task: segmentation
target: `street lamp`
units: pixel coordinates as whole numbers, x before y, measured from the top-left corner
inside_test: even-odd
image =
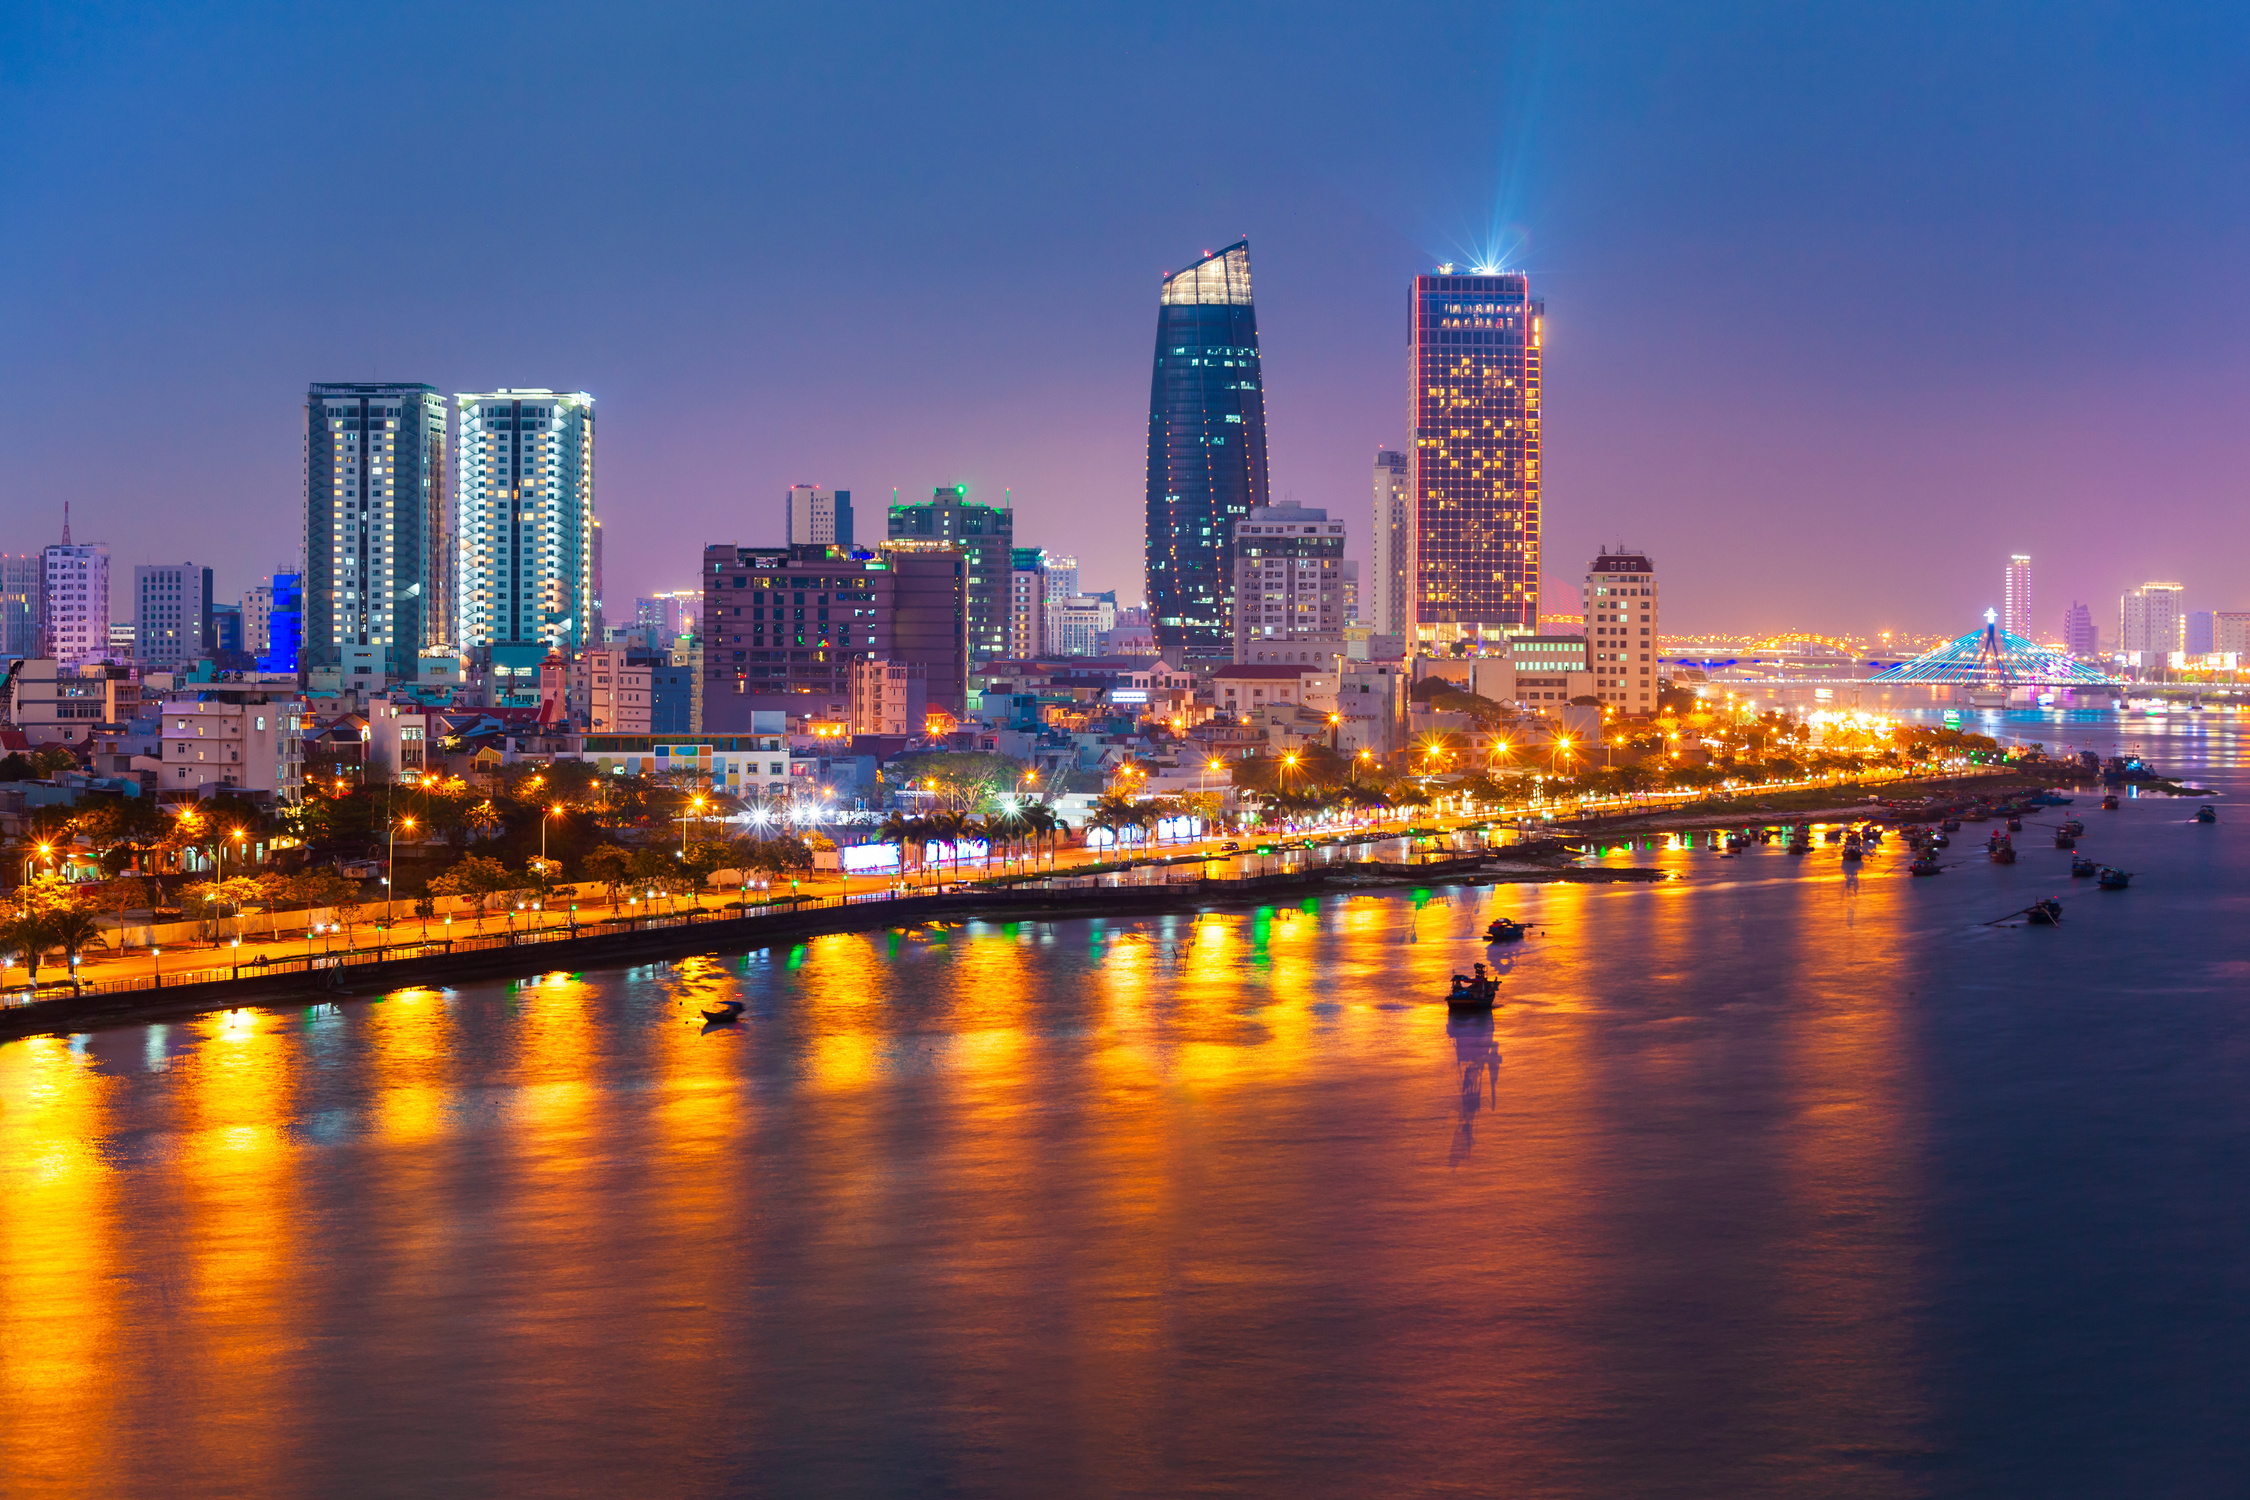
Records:
[[[402,825],[411,833],[416,821],[410,816],[395,820],[389,827],[389,842],[388,871],[385,879],[386,891],[386,904],[385,921],[387,926],[394,917],[395,892],[395,861],[397,829]]]

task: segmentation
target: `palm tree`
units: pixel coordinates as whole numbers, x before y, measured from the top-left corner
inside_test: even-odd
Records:
[[[895,845],[899,850],[899,866],[901,878],[905,878],[908,867],[908,844],[918,844],[923,838],[923,820],[898,810],[893,810],[877,831],[882,843]]]
[[[36,985],[36,975],[43,952],[53,944],[50,916],[39,912],[19,909],[9,914],[0,924],[0,946],[17,953],[26,969],[30,984]]]
[[[1052,837],[1059,830],[1067,831],[1049,803],[1039,802],[1022,806],[1016,814],[1030,838],[1048,842],[1051,868],[1052,856]]]
[[[65,910],[50,914],[45,920],[47,944],[63,948],[73,983],[77,978],[77,957],[86,948],[107,946],[97,919],[90,913],[80,910]]]
[[[955,873],[958,874],[959,844],[970,830],[971,820],[964,811],[946,810],[936,814],[926,821],[932,837],[946,844],[953,856]]]

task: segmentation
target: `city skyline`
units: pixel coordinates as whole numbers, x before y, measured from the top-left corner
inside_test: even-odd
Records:
[[[1360,515],[1367,453],[1409,444],[1397,395],[1400,281],[1499,241],[1550,302],[1545,546],[1570,559],[1625,534],[1663,552],[1681,628],[1941,628],[1988,603],[1993,555],[2038,553],[2043,598],[2107,600],[2144,578],[2176,576],[2212,608],[2242,607],[2230,425],[2246,309],[2225,262],[2250,196],[2223,171],[2244,137],[2206,63],[2215,12],[2186,11],[2089,51],[2075,32],[2003,10],[1924,30],[1825,20],[1839,46],[1810,48],[1771,18],[1648,16],[1630,50],[1587,18],[1410,7],[1382,34],[1316,17],[1283,32],[1249,17],[1202,18],[1195,62],[1169,65],[1176,17],[1058,19],[1046,46],[1070,66],[1032,79],[926,18],[903,20],[925,63],[906,78],[857,74],[840,20],[793,17],[778,40],[838,104],[823,120],[738,92],[750,22],[694,9],[626,21],[563,5],[528,39],[479,14],[427,66],[401,148],[444,154],[503,117],[528,136],[550,125],[588,143],[572,206],[540,200],[510,223],[462,176],[338,241],[301,212],[333,164],[333,131],[392,118],[390,58],[413,44],[402,17],[308,13],[259,23],[187,6],[138,31],[95,16],[73,47],[35,26],[19,36],[14,119],[39,122],[1,191],[14,221],[43,227],[3,249],[18,296],[0,452],[8,551],[47,544],[69,500],[81,535],[148,560],[211,555],[228,598],[268,568],[303,462],[275,397],[339,375],[425,381],[451,392],[535,382],[591,391],[610,419],[602,466],[613,493],[744,544],[772,541],[771,499],[808,475],[868,494],[965,482],[975,496],[1012,488],[1023,537],[1072,536],[1094,586],[1138,592],[1149,284],[1191,249],[1248,235],[1259,244],[1273,498]],[[1369,122],[1314,109],[1386,48],[1423,33],[1455,39],[1407,106]],[[109,390],[154,368],[178,377],[145,425],[169,460],[161,493],[98,427]],[[2075,289],[2089,274],[2140,287],[2128,369],[2078,336]],[[607,567],[633,593],[690,582],[675,548],[613,530]],[[819,204],[820,236],[755,233],[769,203]],[[1802,548],[1850,550],[1859,565],[1816,588],[1791,562]],[[1948,316],[1920,318],[1926,286],[1896,266],[1942,266]],[[1181,170],[1214,130],[1237,143],[1224,171]],[[567,109],[542,82],[565,59],[592,70]],[[618,80],[662,66],[664,104],[638,102]],[[522,295],[495,299],[477,277],[504,253]],[[513,249],[527,233],[580,251],[526,265]],[[1682,584],[1741,571],[1773,580],[1752,594]],[[2163,99],[2118,131],[2095,101]],[[1029,88],[1009,118],[958,99]],[[1261,80],[1241,88],[1218,59],[1255,54]],[[402,300],[393,269],[411,253],[425,290]],[[2185,558],[2168,538],[2210,523],[2218,535]],[[479,49],[539,57],[490,75]],[[898,295],[857,292],[876,259]],[[1779,132],[1766,94],[1806,103]],[[2125,512],[2141,524],[2097,542],[2099,522]],[[915,222],[912,255],[882,249]]]

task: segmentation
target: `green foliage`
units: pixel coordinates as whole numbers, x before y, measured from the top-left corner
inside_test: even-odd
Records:
[[[993,752],[928,752],[896,757],[884,767],[884,782],[894,786],[935,783],[940,804],[960,810],[976,810],[995,797],[1016,790],[1027,767],[1023,761]]]

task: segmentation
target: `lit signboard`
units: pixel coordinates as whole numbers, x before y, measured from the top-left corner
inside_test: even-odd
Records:
[[[1109,695],[1111,703],[1120,704],[1146,704],[1149,700],[1149,692],[1144,689],[1135,689],[1121,688],[1112,690]]]
[[[899,847],[892,844],[861,844],[840,849],[842,869],[848,875],[895,873],[899,870]]]

